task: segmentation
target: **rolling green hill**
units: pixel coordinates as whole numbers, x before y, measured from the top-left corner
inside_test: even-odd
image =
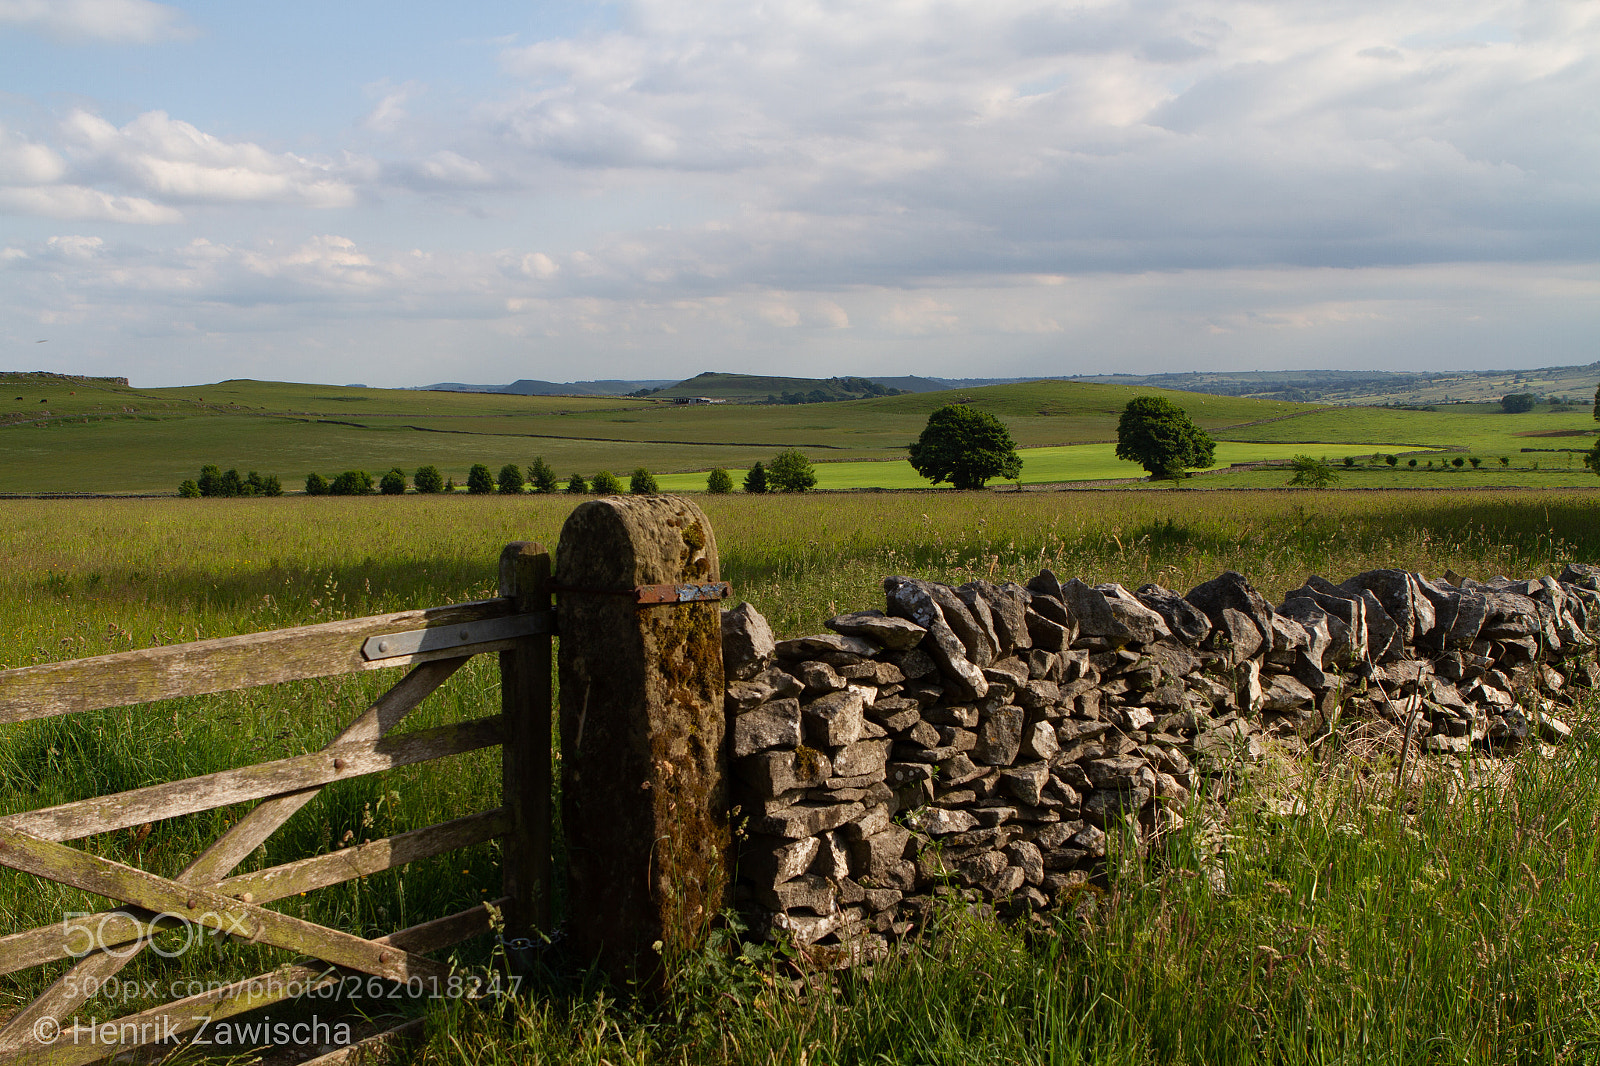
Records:
[[[626,472],[640,466],[661,473],[702,471],[715,466],[740,469],[792,446],[819,460],[871,461],[845,480],[854,485],[899,485],[903,477],[881,480],[899,462],[934,408],[965,401],[1001,417],[1023,449],[1053,449],[1094,444],[1093,450],[1036,455],[1028,481],[1140,476],[1139,468],[1109,458],[1117,419],[1128,399],[1153,389],[1055,380],[956,389],[831,403],[682,405],[663,399],[428,392],[241,380],[178,388],[140,389],[111,380],[0,373],[0,492],[169,492],[206,463],[276,474],[293,490],[313,470],[329,475],[355,466],[375,473],[432,464],[461,483],[472,463],[524,465],[541,455],[561,473]],[[1586,412],[1503,415],[1494,405],[1457,406],[1438,412],[1372,408],[1342,408],[1195,393],[1164,393],[1220,440],[1264,446],[1262,459],[1291,444],[1321,454],[1366,448],[1447,447],[1489,455],[1520,454],[1520,448],[1588,448],[1595,424]]]

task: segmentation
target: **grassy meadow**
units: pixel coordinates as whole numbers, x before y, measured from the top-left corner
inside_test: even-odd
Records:
[[[422,1060],[436,1062],[1346,1062],[1583,1062],[1600,1055],[1600,862],[1594,843],[1600,823],[1599,739],[1584,717],[1577,743],[1546,760],[1530,755],[1512,791],[1445,793],[1446,779],[1423,776],[1396,795],[1383,766],[1362,774],[1359,749],[1325,744],[1318,764],[1288,762],[1238,791],[1224,822],[1197,807],[1188,831],[1152,855],[1125,854],[1084,907],[1035,928],[1009,927],[958,909],[944,916],[946,933],[873,972],[795,990],[785,958],[720,945],[678,965],[670,1002],[651,1010],[573,975],[546,974],[532,993],[501,1004],[434,1004]],[[1379,563],[1430,572],[1525,577],[1600,558],[1595,492],[1184,492],[1172,493],[921,492],[780,497],[699,497],[716,531],[724,576],[786,636],[815,631],[830,613],[881,604],[880,577],[898,572],[945,580],[1025,578],[1045,567],[1090,581],[1157,582],[1182,591],[1228,567],[1242,571],[1273,601],[1313,571],[1337,579]],[[571,497],[351,499],[0,501],[0,665],[19,665],[488,596],[501,545],[520,538],[556,543]],[[0,727],[0,814],[315,750],[397,677],[388,671]],[[496,805],[498,756],[492,751],[333,785],[244,864],[268,866]],[[274,904],[287,912],[373,936],[498,894],[498,849],[489,845]],[[171,875],[243,812],[236,807],[83,841],[91,851]],[[233,944],[162,961],[147,952],[123,973],[138,980],[248,977],[284,960],[279,952]],[[100,901],[0,870],[0,933],[50,922]],[[494,664],[476,661],[415,711],[403,730],[494,714],[498,702]],[[0,1017],[25,1003],[60,966],[0,977]],[[84,1008],[105,1017],[154,1002],[99,998]],[[460,952],[463,964],[484,964],[487,944]]]
[[[462,484],[471,465],[546,460],[563,476],[650,469],[675,491],[698,489],[713,466],[741,471],[785,448],[799,448],[817,463],[822,488],[925,488],[903,459],[933,409],[948,402],[969,402],[1001,417],[1024,452],[1024,485],[1142,478],[1142,468],[1114,457],[1117,415],[1136,388],[1050,381],[821,404],[679,406],[663,400],[422,392],[247,381],[165,389],[139,389],[91,381],[0,374],[0,492],[170,493],[205,464],[277,474],[292,493],[309,473],[361,468],[374,474],[432,464]],[[1511,465],[1472,484],[1560,488],[1584,471],[1573,449],[1590,447],[1596,426],[1585,410],[1504,415],[1496,405],[1453,405],[1446,409],[1346,408],[1173,392],[1167,394],[1218,439],[1217,486],[1268,487],[1274,475],[1243,476],[1228,464],[1279,461],[1301,452],[1340,459],[1347,454],[1395,453],[1425,459],[1439,448],[1476,455],[1494,467],[1503,456]],[[1363,470],[1353,487],[1463,487],[1443,471]]]

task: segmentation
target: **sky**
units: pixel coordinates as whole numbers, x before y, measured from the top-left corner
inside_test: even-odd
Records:
[[[316,1],[0,0],[0,368],[125,376],[146,387],[245,377],[383,386],[689,376],[706,370],[798,376],[917,374],[956,377],[1295,369],[1482,369],[1584,364],[1600,359],[1600,6],[1596,1],[1125,0],[1121,2],[737,0],[437,4]]]

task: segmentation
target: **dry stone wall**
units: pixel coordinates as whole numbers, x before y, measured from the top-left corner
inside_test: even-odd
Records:
[[[1088,585],[1043,571],[1025,586],[977,581],[954,587],[903,577],[885,578],[885,608],[828,619],[829,633],[776,642],[765,620],[746,603],[722,615],[735,816],[743,825],[735,898],[758,935],[789,939],[821,961],[843,964],[877,955],[924,920],[937,896],[952,894],[1017,912],[1047,908],[1096,875],[1111,832],[1125,826],[1147,838],[1177,826],[1197,779],[1258,758],[1271,737],[1293,748],[1326,732],[1339,720],[1384,723],[1413,735],[1409,750],[1436,754],[1505,751],[1536,737],[1555,743],[1571,732],[1557,714],[1571,689],[1600,684],[1594,653],[1600,626],[1600,567],[1571,565],[1557,578],[1435,581],[1399,570],[1372,570],[1338,584],[1313,576],[1275,609],[1239,573],[1227,572],[1183,595],[1157,586]]]

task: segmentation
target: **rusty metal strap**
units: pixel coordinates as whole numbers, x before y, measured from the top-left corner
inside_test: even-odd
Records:
[[[628,589],[602,589],[551,584],[547,588],[558,594],[625,596],[631,598],[637,606],[642,607],[723,600],[730,594],[731,585],[727,582],[641,585]]]

